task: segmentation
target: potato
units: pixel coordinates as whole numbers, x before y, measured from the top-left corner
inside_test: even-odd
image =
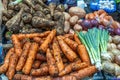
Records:
[[[120,42],[117,46],[117,47],[120,51]]]
[[[81,8],[77,7],[71,7],[69,10],[69,14],[72,16],[76,15],[77,16],[80,18],[84,18],[86,14],[85,10]]]
[[[114,43],[116,44],[120,43],[120,36],[117,35],[112,38]]]
[[[82,30],[82,26],[78,24],[75,24],[74,26],[74,30],[77,31],[78,31]]]
[[[70,28],[70,23],[67,21],[65,21],[64,26],[64,32],[67,33],[69,32]]]
[[[77,24],[81,24],[83,20],[81,19],[80,18],[77,22]]]
[[[114,49],[110,51],[114,54],[112,55],[120,55],[120,50],[116,49]]]
[[[63,12],[66,22],[67,21],[71,18],[70,14],[66,12]]]
[[[70,25],[74,26],[77,22],[79,18],[77,17],[79,16],[75,16],[71,17],[69,21],[70,23]]]

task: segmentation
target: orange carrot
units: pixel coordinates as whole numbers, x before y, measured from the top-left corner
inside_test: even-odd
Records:
[[[52,30],[51,32],[47,37],[45,41],[41,44],[40,49],[41,52],[45,53],[49,45],[52,41],[56,34],[56,30]]]
[[[14,76],[15,72],[16,64],[17,66],[18,56],[16,54],[12,54],[14,55],[11,55],[10,59],[9,66],[8,70],[6,74],[9,80],[12,80]]]
[[[48,67],[49,67],[49,72],[51,76],[57,76],[58,74],[58,70],[57,66],[55,62],[55,60],[51,53],[49,48],[48,47],[46,55]]]
[[[73,40],[73,34],[65,34],[64,36],[65,38],[69,38]]]
[[[65,38],[64,40],[67,44],[67,46],[68,44],[70,48],[74,51],[78,50],[77,49],[77,45],[78,46],[77,42],[74,41],[68,38]]]
[[[13,34],[12,37],[12,41],[14,45],[15,53],[19,56],[21,56],[22,50],[20,42],[16,35]]]
[[[25,63],[29,52],[29,47],[30,49],[31,43],[30,42],[26,42],[23,48],[22,54],[21,55],[19,59],[16,67],[16,71],[18,71],[22,70],[23,67]]]
[[[88,67],[75,72],[71,73],[70,75],[74,76],[79,80],[83,78],[91,75],[95,73],[96,71],[97,73],[97,70],[95,66],[90,66]]]
[[[64,41],[60,36],[57,36],[58,41],[61,48],[66,57],[70,60],[68,61],[75,61],[73,60],[77,59],[77,55],[76,54]]]
[[[34,59],[42,61],[46,61],[46,58],[43,54],[37,53],[36,58]]]
[[[57,42],[53,42],[52,48],[53,50],[53,54],[56,61],[56,62],[59,72],[61,72],[64,68],[63,62],[60,54],[60,50],[59,46]]]
[[[74,40],[79,44],[81,44],[80,40],[77,35],[78,34],[74,34]]]
[[[33,80],[33,77],[31,76],[21,74],[17,73],[16,75],[15,73],[13,80]]]
[[[35,60],[32,66],[34,69],[38,69],[40,67],[41,61],[37,60]]]
[[[28,56],[28,57],[24,66],[22,70],[23,73],[25,74],[29,74],[31,70],[33,62],[34,62],[38,49],[38,47],[39,47],[37,43],[32,43],[30,49]]]
[[[13,48],[9,49],[9,50],[6,55],[4,60],[4,64],[0,66],[0,74],[5,73],[7,71],[9,64],[11,55],[14,54],[14,48]]]
[[[49,72],[48,66],[43,66],[45,67],[42,67],[38,69],[32,69],[31,71],[31,75],[34,76],[44,76],[48,74]]]
[[[71,63],[65,67],[65,69],[59,73],[59,76],[63,76],[73,71],[79,70],[84,68],[89,66],[84,62],[81,63],[81,61],[77,61],[72,63]]]
[[[64,76],[55,78],[52,80],[77,80],[77,78],[73,76],[67,75]]]
[[[33,40],[41,45],[44,41],[43,40],[42,38],[38,37],[34,37]]]
[[[42,33],[38,33],[26,34],[18,34],[17,36],[19,40],[21,40],[25,38],[29,38],[40,37],[44,37],[49,36],[47,35],[51,32],[49,31],[47,31]]]
[[[88,63],[86,64],[91,65],[88,53],[85,46],[83,45],[78,45],[78,49],[77,49],[80,57],[82,61]]]

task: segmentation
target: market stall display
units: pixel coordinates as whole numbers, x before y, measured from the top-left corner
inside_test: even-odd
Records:
[[[3,44],[0,47],[2,47],[0,53],[5,54],[5,56],[0,57],[0,59],[2,62],[0,65],[0,79],[5,80],[88,80],[90,79],[95,80],[120,79],[120,23],[115,18],[111,16],[111,13],[106,13],[106,9],[95,11],[86,11],[85,7],[89,7],[88,2],[85,4],[86,0],[85,1],[67,0],[2,0],[2,4],[0,6],[3,5],[4,9],[1,11],[3,15],[1,15],[2,24],[2,28],[0,32],[2,34],[0,39]],[[105,6],[107,7],[109,5],[109,4]],[[97,0],[100,1],[102,0]]]

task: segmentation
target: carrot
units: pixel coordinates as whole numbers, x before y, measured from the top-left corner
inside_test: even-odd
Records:
[[[60,36],[57,36],[58,41],[61,48],[63,52],[68,59],[70,61],[74,61],[77,57],[76,53],[68,46]]]
[[[15,54],[14,53],[14,48],[13,48],[9,49],[9,50],[6,55],[4,60],[4,64],[0,66],[0,74],[5,73],[7,71],[9,64],[11,55]]]
[[[16,67],[16,71],[18,71],[22,70],[23,67],[26,61],[29,51],[31,44],[30,42],[26,42],[23,48],[22,54],[21,55],[19,59]]]
[[[71,73],[70,75],[77,77],[78,80],[82,79],[83,78],[91,75],[95,73],[96,71],[97,73],[97,70],[95,66],[90,66],[88,67],[75,72]]]
[[[64,68],[63,62],[60,54],[60,50],[59,46],[57,42],[53,42],[52,49],[53,47],[53,54],[56,61],[56,62],[59,72],[61,72]]]
[[[46,61],[46,58],[43,54],[37,53],[36,58],[34,59],[42,61]]]
[[[65,38],[69,38],[73,40],[73,36],[75,35],[71,34],[65,34],[64,36]]]
[[[40,67],[41,61],[37,60],[35,61],[34,62],[32,66],[35,70],[36,69]]]
[[[20,42],[16,35],[13,34],[12,37],[12,41],[14,45],[15,53],[19,56],[21,56],[22,50]]]
[[[66,66],[64,70],[59,73],[59,76],[63,76],[73,71],[79,70],[84,68],[89,66],[84,62],[81,63],[81,61],[77,61],[77,62],[70,63],[70,64]]]
[[[49,72],[48,66],[43,66],[45,67],[42,67],[38,69],[32,69],[31,71],[31,75],[34,76],[43,76],[48,74]]]
[[[16,80],[34,80],[32,78],[34,77],[26,75],[20,74],[15,74],[13,79]]]
[[[37,54],[38,48],[39,47],[37,43],[32,43],[30,49],[28,56],[28,57],[24,66],[22,70],[23,73],[25,74],[29,74],[31,70],[33,62],[34,62],[36,54]]]
[[[9,65],[8,72],[7,70],[6,76],[7,76],[9,80],[12,80],[14,76],[15,72],[16,64],[17,66],[18,56],[16,54],[12,54],[14,55],[11,55]]]
[[[45,41],[41,44],[40,49],[41,52],[45,53],[49,45],[52,41],[54,37],[56,34],[56,30],[52,30],[51,32],[47,37]]]
[[[42,41],[44,40],[39,37],[34,37],[33,40],[41,45],[44,41]]]
[[[67,44],[67,46],[68,44],[70,48],[74,51],[78,50],[77,49],[77,45],[78,46],[77,42],[74,41],[68,38],[65,38],[64,40]]]
[[[40,66],[40,68],[41,68],[49,65],[45,62],[43,62]]]
[[[80,40],[77,35],[78,34],[74,34],[74,40],[79,44],[81,44]]]
[[[77,78],[73,76],[67,75],[66,76],[54,78],[53,80],[77,80]]]
[[[83,45],[78,45],[78,49],[77,49],[80,57],[82,61],[88,63],[86,64],[91,65],[88,53],[85,46]]]
[[[25,38],[29,38],[40,37],[44,37],[48,36],[48,34],[52,31],[47,31],[42,33],[38,33],[26,34],[19,34],[16,36],[20,39],[18,40],[21,40]]]
[[[48,67],[49,67],[49,72],[51,76],[57,76],[58,75],[58,71],[57,66],[55,62],[55,60],[51,53],[49,48],[48,47],[46,55]]]
[[[36,77],[32,79],[34,80],[52,80],[54,79],[50,76],[43,76],[41,77]]]

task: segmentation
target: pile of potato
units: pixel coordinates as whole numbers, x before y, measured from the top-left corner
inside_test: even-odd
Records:
[[[70,8],[68,14],[67,12],[63,12],[63,13],[65,17],[65,21],[64,26],[65,24],[64,28],[64,32],[67,33],[74,33],[74,31],[78,31],[82,30],[82,26],[80,24],[82,20],[80,20],[80,19],[85,17],[86,13],[85,10],[78,7],[72,7]]]
[[[14,46],[8,51],[4,60],[4,64],[0,66],[0,74],[5,73],[9,80],[13,80],[11,79],[18,80],[59,80],[79,80],[84,77],[89,76],[96,72],[97,70],[95,67],[90,64],[89,57],[87,56],[84,58],[80,56],[83,56],[83,53],[81,53],[83,49],[78,47],[79,46],[83,46],[80,42],[77,36],[77,35],[70,34],[66,34],[62,36],[56,36],[56,30],[51,30],[53,31],[47,31],[43,33],[24,34],[13,34],[12,37],[12,42]],[[86,52],[85,48],[84,47],[84,52]]]
[[[112,36],[114,37],[110,36],[108,45],[107,50],[108,51],[105,56],[102,56],[102,60],[103,70],[114,75],[119,78],[120,78],[120,36],[116,35],[117,36]]]

